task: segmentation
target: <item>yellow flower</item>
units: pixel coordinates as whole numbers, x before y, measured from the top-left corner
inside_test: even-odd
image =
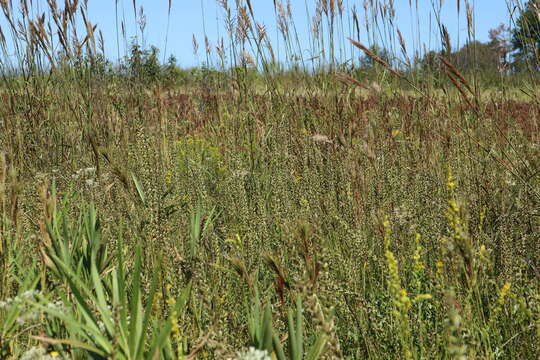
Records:
[[[452,174],[451,168],[449,167],[448,171],[447,186],[449,191],[452,192],[456,185],[455,180]]]
[[[414,268],[417,273],[421,273],[425,268],[421,258],[422,256],[422,250],[423,250],[421,242],[421,235],[417,233],[415,239],[416,246],[414,255],[413,256],[414,264]]]
[[[171,170],[168,170],[165,175],[165,180],[166,184],[171,184],[172,178],[172,176],[173,174]]]
[[[479,249],[479,257],[481,261],[483,261],[487,260],[488,254],[487,248],[486,248],[484,244],[482,244]]]
[[[438,261],[436,264],[437,269],[437,273],[438,275],[442,275],[443,273],[443,269],[444,265],[442,261]]]
[[[503,305],[505,301],[505,299],[508,295],[511,287],[511,285],[509,282],[505,282],[505,283],[501,289],[500,292],[498,302],[501,305]]]

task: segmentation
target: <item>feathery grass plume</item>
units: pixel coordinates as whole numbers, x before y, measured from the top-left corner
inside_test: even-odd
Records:
[[[410,67],[410,59],[408,55],[405,42],[402,34],[400,30],[398,28],[397,31],[400,47],[402,53],[406,60]]]
[[[206,35],[205,36],[205,47],[206,55],[209,56],[211,55],[212,51],[212,46],[210,42],[210,41]]]
[[[266,27],[264,24],[258,23],[256,24],[257,36],[259,43],[267,38],[267,32]]]
[[[94,34],[97,27],[97,25],[92,25],[90,21],[87,16],[87,8],[82,8],[81,13],[84,23],[86,27],[86,35],[85,39],[83,43],[87,42],[88,43],[89,41],[89,46],[87,47],[89,50],[89,54],[91,58],[95,57],[97,53],[96,49],[95,36]]]
[[[452,53],[452,47],[450,37],[447,28],[444,24],[441,24],[441,28],[442,36],[444,49],[447,56],[450,56]]]
[[[32,42],[42,49],[46,56],[50,65],[54,70],[55,66],[55,60],[51,51],[52,46],[49,39],[44,27],[45,18],[45,14],[42,14],[42,16],[38,17],[36,21],[29,20],[28,23],[32,37]]]
[[[228,5],[228,0],[217,0],[218,4],[225,10],[226,13],[229,10]]]
[[[369,86],[357,80],[351,76],[343,73],[337,72],[334,75],[338,80],[345,84],[350,85],[354,85],[362,88],[368,90],[372,90],[372,87]]]
[[[476,94],[473,90],[469,83],[465,78],[453,64],[448,61],[445,57],[441,56],[439,58],[444,65],[446,69],[449,76],[450,80],[452,80],[452,76],[449,75],[450,72],[453,76],[453,77],[457,78],[462,85],[464,85],[471,95],[476,98]],[[461,94],[461,88],[460,86],[456,86],[460,92]]]
[[[350,38],[348,38],[351,43],[361,50],[369,57],[381,65],[386,69],[395,75],[399,78],[402,78],[403,76],[400,72],[394,69],[384,60],[375,54],[370,50],[360,43]]]
[[[478,110],[476,106],[471,102],[468,96],[458,81],[449,70],[445,68],[445,72],[452,83],[456,88],[471,110],[472,109],[478,116]]]
[[[251,16],[252,18],[253,20],[255,16],[254,13],[253,8],[251,2],[251,0],[247,0],[246,2]]]
[[[276,257],[271,254],[266,252],[262,254],[263,259],[270,269],[271,268],[276,275],[275,288],[278,295],[282,304],[285,304],[285,291],[290,289],[290,285],[286,277],[283,267],[276,258]]]
[[[322,21],[322,11],[320,7],[321,6],[318,6],[315,11],[315,15],[313,17],[311,21],[311,29],[310,29],[312,33],[314,38],[319,38],[321,29]]]
[[[240,6],[238,9],[236,33],[236,38],[241,44],[245,43],[246,39],[247,39],[248,33],[252,27],[251,22],[246,10],[246,6]]]
[[[474,29],[473,8],[469,0],[465,0],[466,8],[467,25],[468,35],[471,40],[475,37]]]
[[[233,257],[228,259],[228,260],[231,265],[233,269],[241,279],[243,279],[248,286],[248,288],[254,297],[256,293],[255,283],[254,285],[253,279],[251,275],[248,271],[245,262],[241,259],[237,257]]]
[[[288,39],[289,31],[289,22],[287,13],[283,5],[282,1],[277,0],[279,1],[274,1],[274,6],[276,7],[277,11],[277,21],[278,27],[284,39]]]
[[[192,37],[192,44],[193,54],[196,56],[198,56],[198,51],[199,45],[195,36],[195,34],[193,34]]]
[[[360,38],[360,29],[358,16],[357,12],[356,5],[353,5],[352,13],[352,17],[354,26],[354,28],[356,31],[356,37],[359,38]]]

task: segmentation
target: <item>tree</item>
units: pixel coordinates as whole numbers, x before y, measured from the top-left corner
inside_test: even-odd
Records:
[[[466,44],[460,49],[449,56],[449,60],[459,69],[464,72],[474,72],[478,71],[484,73],[497,73],[499,70],[499,55],[496,49],[492,45],[491,43],[484,43],[477,41],[473,41]]]
[[[515,27],[512,33],[512,46],[515,51],[516,49],[515,60],[515,65],[519,67],[527,64],[531,65],[534,69],[539,70],[540,68],[540,0],[529,0],[521,12],[516,22]]]
[[[507,71],[508,65],[508,55],[511,51],[510,36],[510,32],[505,24],[501,23],[498,27],[489,30],[489,37],[490,41],[489,43],[493,49],[497,52],[498,56],[498,66],[499,72],[504,73]]]
[[[458,50],[449,54],[444,54],[444,52],[430,51],[425,53],[424,57],[419,62],[419,67],[422,72],[440,72],[442,69],[439,57],[443,56],[445,58],[457,68],[464,73],[478,71],[486,73],[490,72],[496,74],[499,70],[500,56],[496,47],[491,43],[484,43],[477,41],[473,41],[466,44]]]

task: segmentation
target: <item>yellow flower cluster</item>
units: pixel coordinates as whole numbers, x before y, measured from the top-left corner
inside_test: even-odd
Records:
[[[174,308],[176,304],[176,300],[170,293],[172,285],[168,284],[167,289],[168,299],[165,301],[169,304],[171,312],[170,313],[171,324],[172,326],[171,331],[173,335],[174,339],[177,343],[177,360],[184,360],[184,354],[182,344],[182,338],[178,322],[178,314]]]
[[[399,266],[394,254],[390,249],[391,225],[387,216],[383,221],[384,233],[385,259],[388,270],[388,287],[393,300],[394,309],[393,314],[400,327],[400,333],[403,350],[404,359],[413,359],[409,313],[413,304],[420,301],[432,299],[430,294],[420,294],[411,299],[406,289],[402,287],[399,271]],[[425,268],[421,258],[422,247],[420,241],[421,236],[417,233],[416,238],[415,267],[420,273]]]

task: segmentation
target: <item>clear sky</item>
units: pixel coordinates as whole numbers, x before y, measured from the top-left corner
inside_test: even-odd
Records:
[[[192,48],[192,38],[194,34],[200,45],[200,54],[204,54],[204,34],[206,33],[214,48],[217,40],[222,36],[226,36],[223,19],[224,11],[215,0],[173,0],[168,35],[168,44],[165,50],[165,43],[167,31],[167,15],[169,0],[135,0],[137,8],[143,7],[146,18],[145,41],[147,45],[156,45],[165,55],[174,54],[180,66],[191,66],[199,64],[204,60],[204,56],[195,57]],[[396,24],[403,34],[409,49],[423,49],[424,45],[429,49],[440,49],[440,44],[432,2],[438,3],[442,0],[394,0],[396,11]],[[117,35],[115,16],[115,1],[118,1],[119,15],[120,20],[125,19],[127,35],[131,37],[137,33],[137,27],[134,22],[133,0],[88,0],[89,17],[104,33],[107,52],[107,56],[113,59],[117,57],[118,49],[116,41]],[[469,0],[474,9],[475,37],[482,42],[488,40],[488,30],[497,26],[501,23],[510,24],[508,2],[516,0]],[[447,26],[454,46],[463,45],[466,39],[467,25],[464,0],[444,0],[440,14],[442,23]],[[294,18],[302,46],[309,44],[309,26],[317,0],[291,0]],[[255,15],[259,22],[264,23],[272,39],[277,38],[273,0],[252,0]],[[355,6],[358,12],[361,28],[360,42],[369,43],[365,26],[363,4],[365,0],[342,0],[348,12]],[[33,0],[37,9],[45,7],[46,0]],[[345,36],[349,36],[349,15],[345,21]],[[418,11],[410,9],[409,2],[418,4]],[[229,6],[234,8],[236,0],[228,0]],[[461,13],[457,15],[457,2],[461,3]],[[123,46],[119,54],[124,55]],[[63,1],[57,0],[61,6]]]

